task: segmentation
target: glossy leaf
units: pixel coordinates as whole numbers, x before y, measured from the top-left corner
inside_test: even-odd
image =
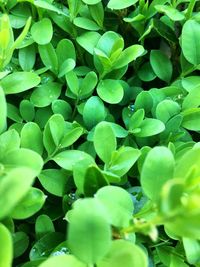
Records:
[[[15,72],[11,74],[10,74],[1,80],[1,85],[6,95],[7,94],[13,94],[22,92],[30,89],[36,86],[40,83],[40,77],[34,73],[30,72]]]
[[[101,122],[95,127],[94,138],[94,145],[96,152],[97,153],[101,160],[107,164],[110,162],[112,155],[112,154],[116,149],[116,144],[117,146],[116,140],[116,136],[115,138],[114,132],[111,126],[106,122]],[[109,145],[109,146],[105,143],[105,139]]]
[[[152,50],[150,56],[150,63],[152,67],[153,70],[158,77],[162,80],[168,82],[171,80],[172,72],[172,64],[169,58],[159,50]]]
[[[14,210],[11,215],[13,219],[24,219],[29,217],[33,215],[41,209],[45,201],[46,197],[41,190],[40,190],[36,188],[31,188],[24,198],[16,205]]]
[[[74,209],[70,215],[69,225],[68,232],[68,241],[70,249],[77,258],[87,264],[93,264],[97,262],[103,258],[108,251],[111,245],[111,230],[108,219],[107,214],[104,208],[101,203],[97,199],[87,199],[81,200],[75,203]],[[84,209],[84,213],[80,212]],[[79,223],[81,220],[81,224]]]
[[[131,198],[130,194],[123,189],[119,187],[111,186],[105,186],[98,190],[99,191],[95,194],[95,198],[97,198],[103,205],[105,209],[108,213],[111,220],[111,224],[116,227],[127,227],[129,224],[132,217],[134,207],[133,206],[133,202]]]
[[[97,92],[100,98],[104,101],[110,104],[115,104],[119,103],[122,99],[124,94],[122,85],[116,80],[107,79],[100,81],[100,82],[97,87]]]
[[[138,0],[125,0],[122,2],[118,0],[110,0],[108,4],[108,8],[113,9],[122,9],[126,8],[135,4]]]
[[[0,253],[1,260],[0,263],[0,267],[11,267],[12,265],[13,250],[12,239],[11,235],[8,229],[2,224],[0,224],[0,241],[1,246]]]
[[[174,169],[175,163],[174,158],[170,150],[164,147],[154,147],[148,154],[143,165],[142,171],[141,174],[141,184],[146,195],[151,199],[155,201],[158,200],[162,186],[164,185],[166,181],[173,178]]]
[[[38,178],[43,187],[50,193],[56,196],[62,197],[67,191],[68,177],[67,173],[63,170],[51,169],[45,169],[39,174]]]
[[[43,45],[47,44],[51,41],[53,34],[53,29],[51,21],[47,18],[44,18],[38,22],[34,23],[31,29],[31,33],[35,42],[41,45]]]
[[[112,242],[112,246],[109,252],[104,259],[98,265],[98,267],[109,267],[113,266],[118,267],[125,265],[128,267],[147,267],[148,265],[145,253],[144,252],[140,247],[127,241],[123,240],[116,240]]]
[[[188,20],[184,25],[182,31],[182,50],[185,57],[190,63],[196,65],[200,64],[200,43],[198,38],[196,37],[199,35],[200,31],[200,25],[197,21],[193,20]]]

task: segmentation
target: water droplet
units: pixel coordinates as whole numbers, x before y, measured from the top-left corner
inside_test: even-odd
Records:
[[[130,104],[128,108],[130,109],[130,111],[134,112],[135,110],[134,104]]]

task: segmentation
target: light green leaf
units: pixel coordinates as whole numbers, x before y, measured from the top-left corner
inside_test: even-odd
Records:
[[[175,163],[174,158],[172,153],[168,148],[164,147],[155,147],[148,153],[143,165],[141,173],[141,184],[145,194],[151,199],[156,202],[159,198],[161,190],[166,181],[173,178],[174,169]]]
[[[86,102],[84,106],[83,113],[83,120],[88,129],[92,129],[95,126],[100,122],[104,120],[106,116],[106,113],[103,101],[98,97],[96,96],[91,96]],[[92,110],[95,110],[95,112],[92,112]]]
[[[78,17],[74,19],[74,23],[77,27],[87,30],[93,31],[97,31],[101,28],[92,20],[87,18],[82,17]]]
[[[200,108],[189,108],[191,109],[187,109],[181,113],[183,116],[182,127],[183,127],[189,130],[195,131],[199,131],[200,129]]]
[[[145,50],[144,50],[143,46],[139,45],[132,45],[124,50],[119,57],[114,63],[113,69],[118,69],[123,67],[129,64],[130,62],[135,60],[143,54]]]
[[[139,1],[137,0],[125,0],[121,1],[117,0],[110,0],[108,4],[108,8],[116,10],[119,9],[124,9],[133,5],[137,2]]]
[[[45,45],[38,45],[38,49],[39,51],[40,57],[43,63],[46,67],[51,69],[53,72],[57,74],[58,70],[58,59],[54,48],[52,44],[50,43],[49,43]]]
[[[97,154],[102,161],[108,165],[109,161],[110,162],[112,155],[112,154],[116,149],[117,143],[115,135],[113,130],[109,123],[105,122],[101,122],[95,127],[94,138],[94,146]]]
[[[37,238],[38,239],[42,238],[45,235],[49,233],[55,232],[55,229],[52,221],[49,216],[48,216],[44,214],[40,215],[39,215],[36,220],[35,225],[35,230]]]
[[[0,256],[1,260],[0,261],[0,267],[10,267],[12,266],[13,250],[12,238],[10,233],[8,229],[2,224],[0,224],[0,245],[1,243]]]
[[[139,127],[140,129],[140,131],[138,132],[134,132],[133,130],[133,134],[138,137],[146,137],[155,135],[160,133],[164,131],[165,130],[165,126],[163,122],[159,120],[150,118],[146,118],[148,119],[143,120]]]
[[[52,257],[48,258],[48,259],[39,265],[38,267],[56,267],[54,266],[64,267],[68,266],[69,267],[87,267],[87,265],[83,263],[78,260],[72,255],[58,255],[60,256]]]
[[[98,85],[97,88],[97,92],[100,98],[106,102],[110,104],[115,104],[119,103],[122,99],[124,94],[123,88],[121,84],[118,80],[107,79],[105,80],[101,80]]]
[[[25,219],[32,216],[33,215],[41,209],[45,201],[46,197],[42,191],[36,188],[31,188],[26,195],[15,207],[15,208],[11,214],[11,217],[15,219]]]
[[[133,215],[133,210],[134,208],[132,199],[129,193],[125,190],[119,187],[113,186],[105,186],[98,190],[99,191],[95,194],[95,198],[96,198],[101,202],[105,209],[108,213],[111,220],[111,224],[116,227],[126,227],[128,226]]]
[[[179,11],[175,8],[171,6],[163,5],[155,5],[155,9],[159,12],[166,14],[171,20],[176,21],[180,21],[184,19],[185,19],[185,18],[184,14]]]
[[[1,86],[0,87],[0,105],[1,109],[0,116],[0,133],[1,133],[6,129],[7,121],[6,119],[7,115],[7,106],[5,97],[4,92]]]
[[[61,152],[60,153],[56,155],[53,159],[59,166],[67,170],[72,171],[76,164],[82,162],[80,161],[87,162],[90,164],[94,163],[94,161],[92,157],[88,154],[84,152],[77,150],[69,150]]]
[[[200,25],[197,21],[193,20],[189,20],[183,25],[182,32],[182,37],[181,41],[182,45],[182,49],[184,56],[187,60],[189,62],[194,65],[196,65],[200,64],[200,40],[198,37],[200,34]]]
[[[142,249],[138,246],[128,241],[122,240],[114,240],[116,241],[112,241],[112,246],[109,252],[101,262],[99,262],[98,267],[120,267],[124,266],[129,267],[146,267],[148,266],[147,257]]]
[[[82,0],[85,4],[92,5],[94,5],[100,2],[102,0]]]
[[[80,35],[76,38],[76,40],[81,47],[82,47],[88,52],[93,55],[94,49],[96,46],[101,36],[98,32],[87,32]]]
[[[42,132],[38,125],[37,124],[33,122],[29,122],[24,125],[21,131],[21,147],[30,149],[36,152],[41,155],[42,155],[43,149],[43,143]],[[33,142],[32,138],[34,135],[34,142]]]
[[[33,24],[33,25],[31,29],[31,33],[33,38],[35,42],[41,45],[43,45],[47,44],[51,41],[53,34],[53,29],[52,25],[51,20],[47,18],[43,18],[43,19]]]
[[[164,53],[159,50],[152,50],[150,54],[150,63],[152,67],[153,70],[158,77],[162,80],[168,82],[171,80],[173,68],[172,69],[172,64],[170,60]]]
[[[1,81],[1,85],[6,95],[7,94],[14,94],[22,92],[30,89],[36,86],[40,83],[40,79],[41,80],[39,76],[32,72],[15,72],[13,73],[8,75],[4,78]]]
[[[115,151],[112,156],[110,163],[108,167],[108,170],[113,173],[119,176],[121,176],[125,175],[137,160],[141,154],[139,150],[131,147],[125,147],[121,146],[119,150]]]
[[[33,103],[35,107],[45,107],[49,105],[60,96],[62,85],[62,84],[55,82],[48,82],[37,87],[32,93],[30,99],[32,103]]]
[[[82,261],[87,264],[93,264],[97,262],[102,259],[109,250],[111,245],[111,228],[108,219],[108,215],[103,206],[97,199],[89,199],[80,200],[75,202],[74,208],[70,214],[68,232],[68,242],[70,249],[75,256]]]
[[[56,196],[61,197],[67,192],[67,187],[68,179],[67,172],[61,169],[60,170],[56,169],[45,169],[39,174],[38,178],[40,182],[44,188],[46,190],[50,193]]]

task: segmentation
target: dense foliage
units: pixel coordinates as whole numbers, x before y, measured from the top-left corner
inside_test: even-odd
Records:
[[[200,145],[199,141],[200,123],[200,2],[193,0],[101,0],[0,0],[0,183],[0,267],[147,267],[173,267],[200,266]]]

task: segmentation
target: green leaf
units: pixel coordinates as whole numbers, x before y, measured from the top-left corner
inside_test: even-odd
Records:
[[[180,106],[175,102],[171,100],[167,100],[167,99],[159,103],[156,108],[156,115],[157,119],[158,119],[165,123],[172,117],[180,113]]]
[[[79,35],[76,39],[76,40],[81,47],[82,47],[88,52],[93,55],[94,49],[96,46],[101,36],[98,32],[94,32],[90,31],[92,32],[88,32],[81,34],[83,35]]]
[[[1,109],[0,116],[0,133],[1,133],[6,129],[7,121],[6,119],[7,115],[7,108],[6,101],[5,97],[4,92],[1,86],[0,87],[0,105]]]
[[[171,6],[163,5],[156,5],[155,8],[157,11],[165,14],[172,20],[175,21],[180,21],[186,18],[185,17],[180,11],[179,11],[175,8]]]
[[[65,195],[67,191],[68,178],[67,173],[67,172],[61,169],[60,170],[56,169],[45,169],[39,174],[38,178],[40,182],[44,188],[46,190],[50,193],[56,196],[61,197]]]
[[[67,82],[67,84],[72,93],[76,95],[77,96],[79,96],[80,91],[79,90],[79,80],[75,72],[73,71],[69,71],[71,72],[66,73],[65,77]]]
[[[57,100],[54,100],[52,103],[52,110],[54,114],[61,114],[65,120],[69,119],[70,117],[71,119],[72,109],[70,105],[67,101],[60,99]]]
[[[198,37],[200,33],[200,25],[197,21],[193,20],[187,20],[183,26],[182,31],[182,36],[181,41],[182,45],[182,49],[184,56],[187,60],[189,62],[194,65],[196,65],[200,64],[200,41]]]
[[[95,194],[95,198],[96,198],[101,202],[105,209],[108,213],[111,220],[111,224],[116,227],[126,227],[128,226],[133,215],[133,210],[134,208],[132,199],[129,193],[123,189],[119,187],[113,186],[105,186],[98,190],[99,191]]]
[[[123,2],[118,0],[110,0],[108,4],[108,8],[116,10],[121,9],[123,9],[129,7],[133,5],[137,2],[139,1],[137,0],[123,0]]]
[[[143,165],[141,175],[141,184],[145,194],[151,199],[156,202],[159,198],[161,190],[166,181],[173,178],[174,169],[175,163],[173,155],[169,149],[164,147],[155,147],[148,153]]]
[[[97,154],[102,161],[108,165],[109,161],[110,162],[112,155],[112,154],[116,149],[117,143],[115,135],[113,130],[109,123],[105,122],[101,122],[95,127],[94,138],[94,146]],[[107,145],[108,143],[109,145],[109,146]],[[106,140],[106,144],[105,142]]]
[[[100,2],[94,5],[90,5],[89,8],[90,14],[92,17],[101,28],[103,28],[104,14],[104,9],[103,5],[101,1],[98,1]]]
[[[50,43],[49,43],[45,45],[38,45],[38,49],[39,51],[40,57],[43,63],[46,67],[51,69],[55,74],[58,72],[58,59],[54,48],[52,44]]]
[[[32,122],[29,122],[24,125],[21,131],[21,147],[30,149],[36,152],[41,155],[42,155],[43,151],[43,143],[42,132],[37,124]],[[32,139],[32,138],[34,135],[34,143]]]
[[[82,17],[78,17],[74,19],[74,23],[77,27],[88,30],[93,31],[97,31],[101,28],[92,20],[87,18]]]
[[[183,127],[189,130],[195,131],[199,131],[200,129],[200,108],[189,108],[191,109],[187,109],[181,113],[183,116],[182,127]]]
[[[141,153],[140,152],[138,149],[136,149],[129,147],[125,147],[121,146],[119,150],[115,151],[112,156],[108,169],[111,172],[121,177],[126,174],[133,165],[138,159]]]
[[[8,229],[2,224],[0,224],[0,242],[1,246],[0,255],[1,260],[0,263],[0,267],[11,267],[12,265],[13,249],[12,238],[10,233]]]
[[[118,69],[123,67],[129,64],[130,62],[135,60],[143,54],[145,50],[144,50],[143,46],[139,45],[132,45],[124,50],[119,57],[114,63],[113,69]]]
[[[35,64],[36,58],[36,50],[35,45],[32,44],[32,45],[22,48],[19,51],[19,63],[21,67],[24,71],[31,71],[33,68]]]
[[[108,183],[103,174],[95,165],[90,165],[86,171],[85,175],[84,188],[84,193],[87,197],[91,196],[91,197],[95,194],[98,189],[104,186],[108,185]]]
[[[8,75],[4,78],[1,81],[1,85],[6,95],[7,94],[14,94],[18,93],[23,92],[32,88],[36,86],[40,83],[40,77],[34,73],[30,72],[15,72],[13,73]]]
[[[19,168],[23,167],[29,169],[26,171],[30,174],[28,175],[32,174],[31,176],[35,177],[36,176],[40,173],[41,170],[43,165],[43,161],[40,155],[37,153],[28,149],[22,148],[20,149],[18,149],[12,150],[5,154],[1,162],[4,164],[5,168],[9,168],[7,169],[10,170],[10,168]]]
[[[195,240],[196,239],[187,238],[183,238],[183,244],[185,251],[187,259],[187,261],[191,264],[198,264],[200,261],[200,246],[199,241]]]
[[[76,164],[82,162],[80,161],[87,162],[90,164],[93,164],[94,162],[93,158],[88,154],[84,152],[77,150],[69,150],[61,152],[60,153],[56,155],[53,159],[59,166],[67,170],[72,171]]]
[[[49,216],[48,216],[44,214],[43,215],[39,215],[36,220],[35,225],[35,230],[37,238],[38,239],[42,238],[44,236],[49,233],[55,232],[55,229],[52,221]]]
[[[147,257],[142,249],[138,246],[128,241],[122,240],[114,240],[116,241],[112,241],[112,245],[110,250],[103,260],[99,262],[98,267],[120,267],[124,266],[129,267],[146,267],[148,266]]]
[[[162,80],[168,82],[170,82],[172,75],[173,67],[172,69],[172,64],[170,60],[164,53],[159,50],[152,50],[150,54],[150,63],[152,67],[153,70],[158,77]]]
[[[47,234],[37,241],[33,246],[30,251],[29,257],[31,261],[43,258],[46,259],[46,257],[50,255],[50,254],[56,246],[58,246],[63,240],[64,242],[64,235],[58,232],[53,232]]]
[[[80,87],[80,96],[83,97],[89,94],[91,94],[97,84],[97,80],[98,81],[96,73],[92,71],[91,71],[89,72],[88,72],[82,81]]]
[[[121,84],[118,80],[107,79],[105,80],[101,80],[98,85],[97,88],[97,92],[100,98],[104,101],[110,104],[115,104],[119,103],[122,99],[124,94],[123,88]]]
[[[86,265],[78,260],[72,255],[58,255],[60,256],[52,257],[48,258],[48,259],[39,265],[38,267],[55,267],[56,265],[60,267],[67,267],[65,266],[72,267],[86,267]]]
[[[22,255],[27,249],[29,245],[29,239],[28,235],[24,232],[23,232],[19,231],[21,232],[17,232],[12,235],[13,239],[14,251],[14,257],[16,258]]]
[[[182,105],[182,109],[184,110],[192,108],[198,108],[196,107],[200,106],[200,95],[199,88],[198,86],[190,90],[188,95],[184,98]]]
[[[62,84],[55,82],[50,82],[41,85],[35,89],[34,90],[31,95],[30,101],[33,103],[35,107],[45,107],[49,105],[60,96],[61,92]]]
[[[35,111],[33,103],[32,104],[29,100],[25,100],[25,99],[20,102],[19,110],[22,117],[25,121],[32,121],[34,119],[35,115]]]
[[[56,6],[52,4],[47,1],[41,0],[35,0],[34,3],[35,6],[46,10],[52,11],[58,13],[58,14],[63,16],[67,16],[67,14],[60,9],[56,7]]]
[[[155,119],[148,118],[144,120],[143,120],[139,127],[141,130],[138,132],[133,132],[134,135],[138,137],[146,137],[155,135],[160,133],[164,131],[165,130],[165,126],[163,122],[159,120]]]
[[[102,0],[82,0],[85,4],[92,5],[94,5],[100,2]]]
[[[62,148],[70,146],[76,142],[83,133],[83,128],[81,127],[76,127],[71,129],[67,132],[66,132],[61,141],[60,146]]]
[[[52,25],[51,20],[47,18],[43,18],[43,19],[33,24],[32,28],[31,29],[31,33],[33,38],[35,42],[41,45],[44,45],[50,43],[51,40],[53,35],[53,29]]]
[[[76,60],[76,53],[74,45],[71,40],[67,39],[62,39],[58,44],[56,48],[56,52],[58,60],[59,65],[60,67],[63,62],[63,59],[69,59],[69,58],[74,60],[75,62]]]
[[[62,64],[60,67],[59,71],[58,78],[60,78],[69,72],[73,70],[76,64],[77,63],[73,60],[75,59],[68,58],[70,59],[66,59]]]
[[[8,153],[13,150],[18,149],[19,149],[20,145],[20,139],[19,135],[17,131],[13,129],[9,130],[0,135],[0,158],[2,158]]]
[[[93,264],[97,262],[102,259],[109,250],[111,245],[111,228],[108,219],[108,215],[103,206],[98,200],[89,198],[75,202],[74,208],[70,214],[68,232],[68,241],[69,247],[73,254],[80,260],[87,264]]]
[[[96,96],[91,96],[86,102],[84,106],[83,113],[83,120],[88,129],[92,129],[95,126],[100,122],[104,120],[106,116],[106,113],[103,101],[98,97]],[[91,111],[95,109],[95,113]]]
[[[139,93],[136,98],[134,106],[136,110],[140,109],[144,109],[145,113],[148,114],[151,110],[153,108],[153,104],[154,100],[151,94],[149,94],[151,93],[147,91],[143,91]]]
[[[15,208],[11,214],[11,217],[15,219],[25,219],[32,216],[33,215],[41,209],[44,204],[46,197],[42,191],[36,188],[31,188],[26,195],[15,207]]]
[[[29,190],[33,182],[35,177],[38,173],[37,171],[37,173],[30,168],[24,167],[19,167],[11,169],[7,174],[1,176],[0,185],[0,194],[4,196],[3,198],[0,198],[0,219],[4,218],[10,214],[19,201],[23,199]]]
[[[194,175],[196,175],[197,178],[200,174],[199,161],[200,163],[200,149],[198,148],[194,148],[187,151],[185,152],[176,165],[174,176],[175,177],[185,179],[191,171],[193,168],[194,170],[193,176]]]

